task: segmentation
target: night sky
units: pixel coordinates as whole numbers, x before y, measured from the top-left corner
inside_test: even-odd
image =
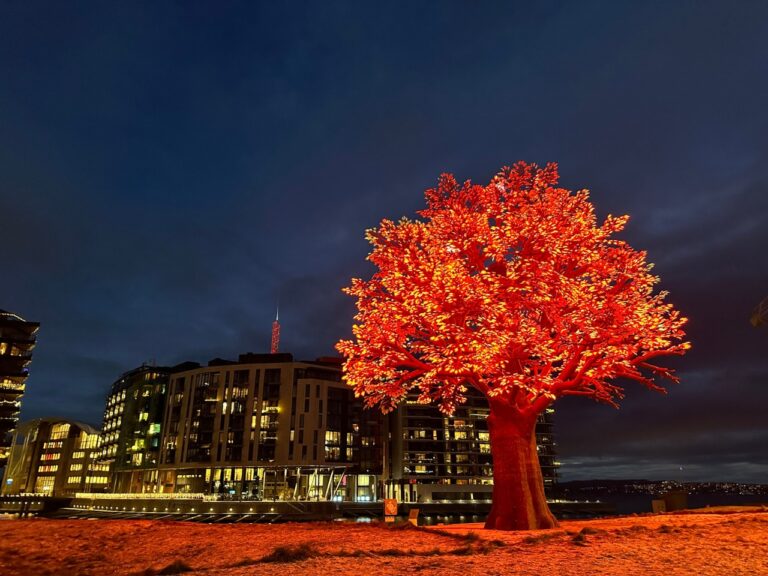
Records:
[[[515,161],[558,162],[564,186],[590,189],[600,215],[628,213],[633,217],[624,236],[636,249],[646,249],[672,300],[688,317],[693,351],[676,363],[683,381],[665,397],[631,384],[620,411],[582,399],[560,400],[557,425],[562,479],[611,478],[768,481],[768,327],[753,329],[749,313],[768,292],[768,2],[703,2],[344,2],[193,4],[190,3],[3,3],[0,7],[0,307],[41,323],[21,418],[62,415],[100,424],[105,394],[121,373],[150,360],[164,365],[268,351],[270,326],[279,300],[283,350],[303,359],[332,354],[336,339],[350,336],[354,302],[339,291],[353,276],[371,276],[364,231],[386,217],[414,216],[441,171],[485,184],[498,169]]]

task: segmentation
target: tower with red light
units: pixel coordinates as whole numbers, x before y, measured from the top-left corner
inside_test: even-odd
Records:
[[[272,324],[271,345],[270,354],[277,354],[279,350],[280,331],[279,316],[279,308],[276,313],[276,317]]]

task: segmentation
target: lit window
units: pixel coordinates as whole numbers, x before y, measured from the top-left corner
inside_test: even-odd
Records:
[[[52,440],[65,439],[67,438],[70,428],[70,424],[66,423],[52,425],[50,437]]]
[[[326,431],[325,438],[325,444],[330,445],[336,445],[340,444],[341,438],[341,433],[337,431]]]
[[[54,484],[54,476],[45,476],[43,477],[37,477],[35,484],[35,492],[43,494],[49,494],[53,492]]]

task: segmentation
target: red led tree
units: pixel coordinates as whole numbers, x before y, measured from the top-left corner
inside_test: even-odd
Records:
[[[533,529],[557,526],[546,502],[536,446],[535,431],[536,418],[559,396],[578,395],[615,406],[624,394],[616,379],[632,379],[653,390],[664,391],[654,380],[660,376],[677,382],[672,370],[654,364],[658,357],[683,354],[689,347],[682,328],[686,320],[653,288],[660,279],[652,274],[645,255],[613,236],[623,229],[629,217],[609,217],[599,225],[586,190],[574,193],[557,187],[557,167],[519,163],[495,176],[488,186],[457,183],[451,175],[442,175],[437,188],[426,191],[427,208],[419,213],[423,220],[384,221],[366,234],[374,248],[368,258],[378,269],[370,280],[354,279],[345,292],[356,297],[358,310],[353,339],[339,342],[336,348],[344,355],[346,380],[369,406],[379,405],[384,412],[392,410],[413,390],[421,403],[436,402],[446,415],[464,400],[469,386],[486,396],[490,411],[488,421],[494,476],[493,505],[485,526],[492,529]]]

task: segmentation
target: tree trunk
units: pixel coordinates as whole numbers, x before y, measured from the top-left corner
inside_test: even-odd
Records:
[[[490,441],[493,464],[493,498],[492,507],[485,525],[485,529],[512,530],[525,530],[553,528],[559,524],[549,510],[544,492],[543,480],[538,458],[535,432],[536,416],[523,418],[517,409],[504,399],[489,398],[490,414],[488,420]]]

